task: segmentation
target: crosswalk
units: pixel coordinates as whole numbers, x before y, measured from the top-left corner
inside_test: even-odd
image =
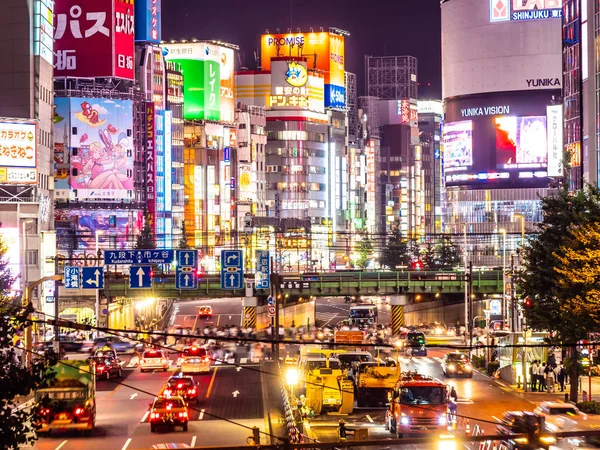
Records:
[[[418,363],[432,364],[441,363],[441,362],[443,358],[441,357],[412,357],[414,358],[406,357],[399,357],[399,362],[402,364],[420,364]]]
[[[316,315],[316,319],[317,323],[321,326],[326,326],[332,321],[337,318],[339,314],[335,312],[318,312]]]

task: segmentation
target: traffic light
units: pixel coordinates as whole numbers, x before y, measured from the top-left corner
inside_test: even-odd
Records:
[[[524,307],[527,308],[531,308],[533,304],[532,299],[530,298],[526,298],[524,303]]]
[[[423,267],[421,261],[418,260],[411,263],[411,269],[416,270],[422,270]]]
[[[153,278],[154,278],[155,273],[153,269],[151,269],[150,273],[150,277]]]

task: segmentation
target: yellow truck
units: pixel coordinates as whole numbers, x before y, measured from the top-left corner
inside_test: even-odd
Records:
[[[385,405],[388,401],[388,393],[394,389],[401,376],[401,369],[398,363],[392,360],[388,360],[386,364],[379,362],[364,362],[358,363],[354,376],[356,385],[355,389],[357,402],[357,407]]]

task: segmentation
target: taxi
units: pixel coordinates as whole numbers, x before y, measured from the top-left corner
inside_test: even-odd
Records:
[[[150,424],[150,429],[153,433],[157,431],[158,427],[163,426],[168,426],[172,427],[181,426],[184,432],[187,432],[188,428],[189,412],[186,404],[183,398],[179,396],[172,396],[168,397],[160,396],[155,398],[154,402],[150,406],[150,412],[149,416]]]
[[[182,351],[176,363],[178,367],[181,366],[181,362],[182,362],[184,358],[193,356],[197,357],[204,358],[208,356],[207,349],[204,347],[196,345],[190,346],[185,346]]]
[[[198,315],[199,317],[212,318],[213,314],[213,311],[211,306],[206,305],[199,307]]]
[[[182,358],[180,366],[181,368],[181,373],[206,373],[210,372],[210,360],[209,356],[205,352],[205,356],[187,356]]]
[[[151,349],[143,352],[142,357],[140,361],[140,368],[141,372],[144,372],[156,369],[167,371],[169,367],[169,360],[165,355],[163,351],[156,349]]]
[[[179,396],[183,398],[187,403],[192,402],[197,403],[198,401],[199,390],[197,385],[193,378],[188,376],[184,376],[180,374],[169,378],[162,391],[161,395],[165,397]]]

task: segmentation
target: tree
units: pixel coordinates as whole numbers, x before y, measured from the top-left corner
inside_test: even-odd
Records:
[[[398,228],[394,228],[391,234],[387,237],[385,246],[380,257],[380,264],[387,267],[392,270],[396,269],[397,266],[407,265],[410,261],[410,255],[406,239],[402,236],[400,231]]]
[[[186,223],[184,219],[182,222],[182,235],[179,241],[179,246],[178,244],[179,249],[189,249],[190,247],[188,244],[187,240],[187,236]]]
[[[454,244],[448,236],[444,236],[441,240],[439,247],[439,251],[438,268],[443,269],[452,269],[461,264],[461,253],[457,245]]]
[[[8,269],[6,255],[7,248],[4,243],[0,241],[0,440],[2,448],[17,449],[27,444],[32,445],[36,438],[35,427],[34,423],[39,419],[35,408],[16,409],[18,398],[26,396],[38,387],[46,387],[52,376],[48,370],[50,366],[56,364],[56,355],[50,352],[47,357],[33,358],[30,369],[23,365],[17,355],[18,350],[14,347],[13,340],[18,335],[22,334],[26,326],[31,326],[28,317],[33,311],[31,303],[25,308],[8,297],[8,293],[11,289],[14,279]]]
[[[359,256],[355,262],[356,265],[363,270],[366,269],[369,263],[372,259],[373,252],[373,247],[372,242],[368,235],[365,235],[358,244],[358,249],[357,249]]]
[[[579,357],[576,342],[588,338],[589,332],[594,331],[596,326],[595,319],[598,315],[599,303],[582,303],[588,292],[593,292],[593,285],[587,282],[579,282],[576,277],[582,274],[568,272],[579,270],[577,264],[585,268],[584,256],[594,249],[594,241],[583,240],[580,244],[576,241],[580,236],[576,230],[591,231],[600,222],[600,191],[591,185],[585,188],[572,194],[568,192],[567,187],[561,187],[556,194],[542,199],[543,222],[538,225],[539,233],[527,241],[524,250],[524,266],[519,275],[517,281],[522,298],[526,299],[523,309],[527,327],[536,330],[553,332],[553,342],[562,344],[565,348],[567,358],[565,362],[570,374],[571,383],[570,396],[571,401],[577,401],[579,368]]]
[[[438,258],[436,254],[437,250],[435,245],[431,242],[428,242],[425,247],[421,255],[420,259],[425,269],[432,270],[436,269],[438,265]]]
[[[151,219],[145,212],[144,216],[145,218],[143,227],[140,233],[137,238],[135,248],[138,249],[156,249],[156,243],[154,233],[151,226]]]

